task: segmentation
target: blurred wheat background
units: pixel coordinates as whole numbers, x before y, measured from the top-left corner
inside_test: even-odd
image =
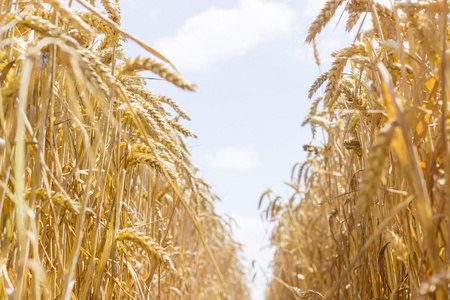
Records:
[[[140,72],[146,70],[182,89],[193,91],[196,86],[183,78],[169,60],[136,37],[121,28],[121,11],[117,0],[78,1],[78,10],[72,8],[72,1],[10,1],[0,1],[0,78],[1,90],[0,113],[0,226],[1,239],[0,260],[0,299],[249,299],[238,254],[240,246],[232,240],[228,224],[214,210],[215,197],[207,183],[197,176],[197,169],[192,165],[184,137],[196,136],[179,121],[190,118],[173,99],[154,93],[146,87]],[[144,57],[128,58],[121,46],[127,40],[141,46]]]
[[[309,153],[307,160],[294,166],[290,185],[294,192],[285,203],[269,190],[261,199],[265,217],[276,225],[271,241],[276,249],[273,263],[274,273],[265,299],[449,299],[450,267],[450,203],[448,198],[450,185],[449,123],[450,53],[447,49],[450,32],[447,1],[394,1],[390,7],[369,0],[336,1],[327,1],[308,31],[306,42],[312,45],[316,61],[320,66],[320,49],[316,49],[315,39],[334,16],[345,23],[345,30],[350,31],[364,19],[369,26],[363,30],[359,27],[357,37],[351,45],[333,52],[334,61],[330,69],[322,74],[313,84],[308,95],[313,101],[309,114],[302,124],[310,126],[313,135],[321,135],[317,142],[305,145],[304,150]],[[317,93],[323,84],[324,95]],[[336,15],[339,10],[346,13]]]

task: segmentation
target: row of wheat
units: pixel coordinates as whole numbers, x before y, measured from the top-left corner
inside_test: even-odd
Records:
[[[449,151],[450,123],[448,107],[450,96],[450,50],[446,51],[450,34],[447,1],[437,0],[406,2],[394,1],[390,8],[371,0],[329,0],[308,30],[307,43],[315,44],[315,38],[339,10],[347,15],[346,30],[349,31],[364,18],[372,27],[360,32],[354,43],[333,53],[334,60],[330,70],[322,74],[313,85],[308,96],[312,98],[325,82],[324,96],[315,98],[305,124],[310,124],[313,134],[320,129],[326,138],[322,144],[304,145],[309,157],[304,163],[295,166],[291,186],[294,191],[288,205],[266,192],[271,201],[266,210],[266,216],[276,224],[271,241],[276,249],[273,263],[274,273],[266,299],[448,299],[450,287],[450,155]]]
[[[208,185],[196,175],[183,136],[195,136],[179,122],[189,118],[173,100],[150,92],[140,72],[147,70],[183,89],[194,90],[195,86],[184,79],[166,58],[120,27],[121,18],[118,0],[87,1],[77,0],[82,10],[72,9],[72,1],[48,0],[18,1],[0,0],[0,235],[0,299],[248,299],[248,292],[238,255],[240,246],[232,240],[228,225],[214,211],[215,196]],[[135,42],[154,58],[127,59],[121,45],[124,40]]]

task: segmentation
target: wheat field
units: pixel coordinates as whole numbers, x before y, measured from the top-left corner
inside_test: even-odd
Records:
[[[0,9],[0,299],[250,299],[245,269],[241,260],[241,245],[232,239],[231,225],[214,211],[217,197],[191,161],[187,141],[197,136],[184,125],[190,119],[174,99],[152,92],[146,84],[145,70],[189,94],[197,87],[183,77],[170,60],[121,26],[120,0],[44,0],[22,1],[2,0]],[[276,249],[272,263],[273,273],[267,287],[266,299],[449,299],[450,285],[450,116],[448,109],[450,94],[449,5],[445,0],[394,1],[390,7],[371,0],[328,0],[307,32],[306,43],[312,46],[316,62],[320,67],[320,54],[315,40],[334,17],[339,20],[347,32],[357,32],[354,43],[333,52],[331,68],[316,79],[307,96],[311,99],[310,112],[302,125],[309,126],[315,139],[303,147],[308,159],[293,166],[290,198],[283,201],[269,189],[258,203],[264,218],[274,225],[270,243]],[[141,56],[129,58],[123,48],[123,42],[136,43],[142,50]]]
[[[308,153],[308,160],[294,165],[291,185],[293,192],[291,198],[282,203],[270,190],[260,198],[264,216],[276,226],[270,241],[276,250],[273,262],[273,276],[265,299],[449,299],[450,281],[450,201],[449,197],[450,181],[450,115],[448,109],[450,94],[450,66],[448,2],[440,0],[418,1],[394,1],[390,7],[368,0],[328,0],[309,29],[305,43],[311,44],[318,64],[321,49],[316,49],[316,38],[333,17],[345,24],[345,31],[351,31],[354,27],[358,33],[354,43],[333,52],[333,65],[313,83],[308,96],[313,100],[309,114],[302,125],[309,125],[314,135],[320,135],[314,143],[303,146]],[[360,25],[363,18],[369,26],[362,31]]]
[[[36,0],[32,1],[0,1],[0,171],[0,299],[250,299],[240,259],[240,246],[232,238],[229,224],[214,211],[215,195],[208,184],[198,176],[186,145],[186,138],[196,136],[181,123],[190,118],[174,100],[150,91],[141,72],[148,71],[179,88],[194,92],[196,86],[185,79],[167,59],[144,42],[122,28],[119,0],[85,1]],[[140,45],[143,55],[129,59],[121,46],[126,41]],[[83,9],[73,9],[74,2]]]

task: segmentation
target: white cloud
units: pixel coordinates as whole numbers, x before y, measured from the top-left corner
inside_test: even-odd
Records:
[[[214,167],[221,169],[240,170],[246,170],[259,166],[259,161],[258,154],[255,150],[250,147],[228,147],[220,150],[214,154],[207,154],[206,158],[209,163]]]
[[[212,6],[207,10],[189,18],[174,36],[163,38],[155,42],[155,48],[171,60],[179,68],[184,71],[189,70],[207,70],[209,66],[220,60],[242,56],[252,47],[264,42],[273,40],[279,36],[288,35],[291,31],[293,22],[295,18],[295,11],[286,3],[264,0],[240,0],[239,7],[231,9],[223,9]]]
[[[306,0],[305,3],[305,7],[303,11],[302,11],[304,15],[310,16],[314,16],[318,15],[320,11],[324,6],[327,0]],[[376,2],[377,2],[384,5],[391,6],[391,0],[376,0]],[[341,5],[342,8],[345,5]],[[305,1],[303,0],[298,0],[301,1]]]
[[[314,16],[318,15],[320,11],[324,6],[324,4],[327,2],[324,0],[307,0],[303,3],[305,3],[305,6],[302,12],[304,15],[309,16]]]

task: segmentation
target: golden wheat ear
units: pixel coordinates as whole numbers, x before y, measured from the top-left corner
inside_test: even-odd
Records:
[[[328,299],[358,299],[363,295],[368,298],[429,299],[448,299],[449,232],[450,208],[447,202],[449,174],[445,167],[450,164],[448,113],[448,48],[449,26],[447,1],[394,2],[390,7],[368,0],[327,1],[309,29],[306,42],[312,44],[340,7],[343,11],[341,19],[347,18],[344,30],[351,31],[364,19],[371,25],[367,30],[358,29],[354,43],[333,53],[334,61],[329,71],[321,74],[311,86],[308,97],[312,98],[327,81],[324,95],[316,98],[303,125],[310,124],[314,138],[321,129],[323,136],[319,152],[307,144],[308,156],[290,185],[294,189],[284,207],[270,203],[262,213],[266,215],[275,210],[271,245],[275,246],[273,278],[270,283],[266,299],[288,299],[310,290],[319,292]]]
[[[243,268],[239,259],[241,246],[232,239],[225,220],[216,214],[214,207],[217,197],[198,175],[191,159],[185,139],[196,135],[180,122],[180,118],[190,120],[175,99],[156,94],[146,87],[146,79],[140,71],[152,71],[162,79],[186,90],[195,90],[195,85],[183,78],[167,58],[121,27],[121,12],[118,0],[76,0],[85,9],[77,10],[70,5],[75,1],[39,0],[35,1],[3,1],[0,5],[0,170],[0,299],[155,299],[159,298],[202,299],[250,299]],[[138,44],[150,58],[129,59],[121,46],[125,39]]]
[[[153,59],[149,58],[137,57],[135,60],[131,59],[127,60],[125,64],[121,67],[119,72],[122,74],[127,73],[140,71],[149,70],[170,82],[183,89],[194,91],[196,87],[194,84],[190,83],[183,78],[177,73],[172,71],[163,65],[164,64],[159,63]]]

